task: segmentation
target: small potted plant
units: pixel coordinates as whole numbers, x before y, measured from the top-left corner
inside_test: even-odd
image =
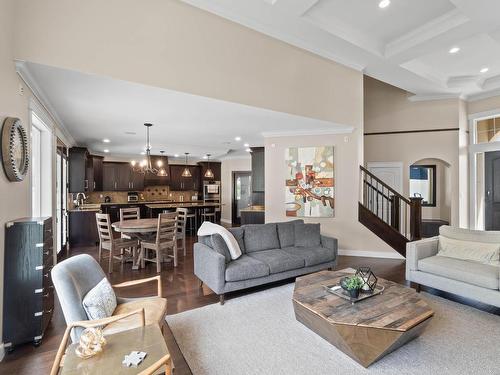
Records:
[[[358,298],[359,296],[360,290],[363,284],[363,280],[358,276],[354,276],[347,278],[345,281],[345,286],[351,298]]]

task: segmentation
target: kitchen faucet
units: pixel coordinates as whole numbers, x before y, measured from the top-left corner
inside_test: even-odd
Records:
[[[81,192],[79,193],[77,193],[75,201],[77,206],[79,207],[84,203],[87,198],[85,194],[86,193]]]

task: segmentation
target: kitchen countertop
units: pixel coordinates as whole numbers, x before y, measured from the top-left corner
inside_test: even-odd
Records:
[[[249,206],[249,207],[241,209],[240,212],[265,212],[265,207],[263,206]]]
[[[152,204],[147,204],[146,207],[149,208],[154,209],[177,208],[200,207],[219,207],[223,205],[219,203],[205,203],[202,201],[187,201],[185,202],[178,202],[159,204],[158,203]]]

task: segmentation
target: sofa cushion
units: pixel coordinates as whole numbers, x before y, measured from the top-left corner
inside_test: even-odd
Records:
[[[85,295],[82,301],[82,304],[89,320],[101,319],[106,318],[111,316],[117,306],[117,301],[116,296],[112,287],[108,280],[104,277],[100,282]]]
[[[313,247],[309,248],[301,247],[290,247],[283,249],[287,253],[295,256],[304,259],[305,265],[307,267],[329,262],[335,261],[335,255],[333,250],[325,247]]]
[[[278,236],[281,248],[291,247],[295,245],[295,230],[294,228],[296,224],[303,224],[305,221],[298,219],[300,220],[294,220],[286,222],[277,223],[277,228]]]
[[[219,234],[213,234],[211,237],[212,246],[211,247],[217,252],[225,257],[226,263],[230,262],[232,258],[228,247],[225,241],[221,235]]]
[[[470,241],[449,238],[441,235],[439,236],[438,251],[438,256],[442,256],[464,260],[473,261],[481,263],[498,265],[500,252],[500,243],[493,243]]]
[[[276,224],[272,223],[266,224],[252,224],[244,226],[244,241],[246,253],[251,253],[257,251],[279,248],[279,242],[277,233]]]
[[[500,271],[499,267],[480,263],[462,260],[441,256],[433,256],[422,259],[418,261],[418,270],[424,272],[474,285],[490,289],[499,290],[499,277]]]
[[[206,236],[198,236],[198,242],[202,244],[207,246],[212,247],[212,240],[210,235]]]
[[[317,247],[321,246],[320,224],[296,224],[295,227],[295,247]]]
[[[500,231],[490,231],[472,230],[444,225],[439,228],[439,234],[448,238],[466,241],[480,242],[493,243],[500,243]]]
[[[226,267],[225,276],[226,281],[230,282],[239,281],[262,277],[268,276],[270,272],[268,265],[262,262],[247,255],[242,255],[241,257],[228,263]]]
[[[305,261],[301,258],[288,253],[280,249],[273,249],[271,250],[267,250],[256,252],[249,254],[249,256],[262,262],[268,265],[271,274],[274,274],[287,271],[304,267]]]
[[[244,231],[243,228],[239,227],[235,227],[233,228],[228,228],[228,231],[234,236],[237,241],[242,253],[245,253],[244,235]]]

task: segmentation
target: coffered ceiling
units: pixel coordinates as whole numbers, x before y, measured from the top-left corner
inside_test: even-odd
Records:
[[[184,0],[183,1],[327,58],[362,71],[366,74],[406,90],[414,94],[414,99],[435,98],[453,96],[471,99],[500,94],[500,0],[391,0],[385,8],[379,7],[382,0]],[[455,53],[449,53],[453,47],[460,49]]]

